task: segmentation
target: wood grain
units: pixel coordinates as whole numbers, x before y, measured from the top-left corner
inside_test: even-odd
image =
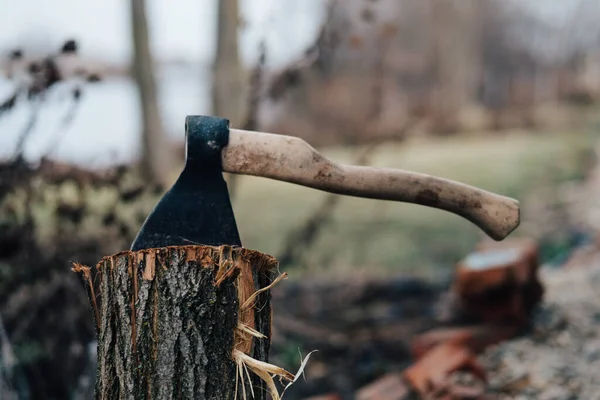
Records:
[[[230,129],[229,145],[222,151],[223,172],[259,176],[292,183],[328,192],[350,196],[418,204],[451,212],[473,222],[494,240],[501,240],[508,236],[520,224],[520,208],[517,200],[454,181],[425,174],[397,169],[368,167],[339,164],[328,159],[303,140],[295,137],[259,132]]]

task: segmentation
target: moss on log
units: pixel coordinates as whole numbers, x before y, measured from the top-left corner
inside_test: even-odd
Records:
[[[241,370],[232,357],[234,348],[259,361],[268,362],[271,324],[270,288],[278,265],[276,260],[268,255],[242,248],[226,246],[180,246],[131,252],[122,252],[102,259],[94,269],[76,264],[74,271],[82,273],[87,285],[90,302],[97,322],[98,350],[98,366],[95,399],[231,399],[253,392],[255,399],[265,399],[269,387],[255,374],[245,374],[244,380],[238,376]]]

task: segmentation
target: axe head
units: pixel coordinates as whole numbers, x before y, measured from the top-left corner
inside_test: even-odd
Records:
[[[229,142],[229,120],[207,116],[188,116],[185,123],[186,141],[186,162],[183,170],[173,187],[166,193],[146,219],[131,247],[132,251],[178,245],[221,245],[242,246],[229,196],[228,188],[222,173],[221,151]]]

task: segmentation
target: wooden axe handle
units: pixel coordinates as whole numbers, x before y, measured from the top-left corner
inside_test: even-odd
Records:
[[[518,226],[520,221],[519,201],[450,180],[419,173],[396,169],[346,165],[340,164],[330,161],[302,139],[295,137],[234,129],[230,129],[229,144],[222,150],[222,159],[223,171],[231,173],[259,176],[297,184],[337,194],[418,204],[448,211],[465,218],[475,224],[495,240],[502,240]]]

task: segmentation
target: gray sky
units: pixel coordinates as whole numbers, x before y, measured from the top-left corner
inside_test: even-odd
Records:
[[[82,53],[121,63],[129,59],[131,52],[129,28],[129,0],[0,0],[0,50],[17,43],[41,47],[46,51],[51,47],[55,47],[67,37],[74,37],[80,41]],[[280,64],[298,55],[315,36],[322,18],[324,0],[241,0],[242,13],[249,25],[242,36],[242,48],[244,60],[251,62],[255,59],[259,41],[266,36],[270,63]],[[193,61],[210,61],[214,52],[214,41],[216,0],[147,0],[153,47],[157,57],[187,59]],[[511,0],[515,3],[528,7],[535,13],[557,23],[564,23],[575,8],[580,0]]]
[[[17,43],[26,43],[28,47],[55,47],[67,37],[79,38],[82,53],[101,57],[111,61],[124,62],[129,59],[131,52],[129,25],[129,0],[0,0],[0,50]],[[323,0],[241,0],[242,15],[248,22],[248,28],[242,36],[243,59],[250,61],[255,57],[258,44],[263,37],[267,38],[271,61],[277,64],[297,55],[314,37],[321,20]],[[212,58],[214,47],[216,0],[148,0],[148,10],[153,46],[156,55],[161,57],[208,61]]]

